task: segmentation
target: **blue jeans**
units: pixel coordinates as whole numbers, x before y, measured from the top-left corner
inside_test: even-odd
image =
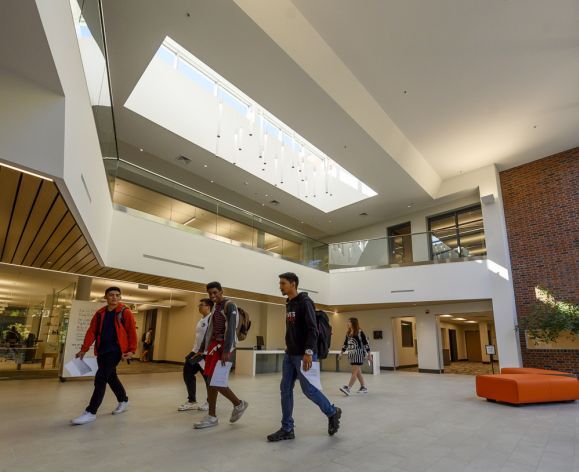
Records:
[[[283,363],[282,378],[280,386],[281,393],[282,419],[282,428],[285,432],[294,429],[294,421],[292,416],[294,403],[293,392],[296,380],[299,379],[302,390],[306,397],[316,404],[327,417],[333,416],[336,412],[336,407],[332,405],[322,392],[310,384],[301,372],[301,364],[303,356],[292,356],[285,354]]]

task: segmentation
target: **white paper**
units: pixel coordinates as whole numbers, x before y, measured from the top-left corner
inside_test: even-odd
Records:
[[[226,362],[224,367],[221,361],[218,361],[211,379],[210,386],[219,387],[228,387],[228,381],[229,373],[232,367],[232,362]]]
[[[307,379],[309,383],[320,391],[322,391],[322,389],[320,374],[320,362],[313,362],[311,367],[306,373],[303,369],[303,360],[300,367],[302,375]]]
[[[64,367],[72,377],[76,377],[89,376],[95,375],[98,368],[96,358],[92,357],[86,357],[83,359],[75,358],[68,362]]]
[[[202,360],[198,363],[202,370],[203,369],[205,368],[205,360]]]

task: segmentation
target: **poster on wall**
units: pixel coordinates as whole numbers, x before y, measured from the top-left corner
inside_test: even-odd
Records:
[[[75,355],[81,348],[92,318],[96,311],[104,305],[102,303],[74,300],[71,305],[68,327],[64,351],[61,378],[84,377],[90,377],[95,375],[96,371],[96,360],[92,346],[86,354],[83,360],[75,359]]]

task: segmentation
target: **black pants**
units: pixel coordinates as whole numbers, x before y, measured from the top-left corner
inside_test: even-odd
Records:
[[[185,362],[183,370],[183,378],[187,388],[188,394],[188,401],[193,403],[197,401],[196,398],[196,374],[204,371],[197,362],[193,366],[189,362]],[[202,375],[203,378],[207,387],[207,379]]]
[[[129,401],[125,390],[117,375],[116,368],[122,358],[122,354],[118,351],[111,352],[97,356],[98,369],[94,381],[94,390],[89,405],[85,410],[95,415],[103,400],[105,393],[107,383],[117,398],[118,402]]]

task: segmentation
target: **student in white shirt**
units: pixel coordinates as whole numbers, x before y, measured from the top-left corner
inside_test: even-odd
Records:
[[[178,407],[178,411],[198,410],[205,411],[209,410],[207,401],[201,405],[198,404],[196,398],[196,374],[201,373],[207,387],[207,379],[203,374],[203,369],[198,362],[192,363],[191,359],[198,353],[204,338],[209,324],[210,316],[214,304],[208,297],[200,300],[198,307],[201,318],[197,324],[196,329],[196,335],[195,344],[190,354],[186,357],[183,372],[183,377],[188,393],[188,400]]]

